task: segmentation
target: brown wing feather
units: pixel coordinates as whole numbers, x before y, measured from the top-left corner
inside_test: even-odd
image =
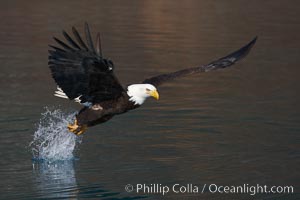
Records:
[[[209,64],[191,68],[189,68],[177,71],[172,73],[164,74],[149,78],[143,81],[143,83],[146,83],[151,84],[157,87],[158,86],[165,82],[173,80],[184,76],[202,72],[206,72],[210,71],[224,68],[228,67],[232,65],[246,56],[254,45],[257,39],[257,37],[256,36],[253,40],[243,47],[236,51],[224,57],[210,63]]]
[[[86,22],[85,27],[86,38],[87,44],[85,44],[78,32],[74,27],[72,28],[74,35],[74,39],[64,31],[62,31],[67,43],[66,43],[54,37],[55,41],[62,47],[49,46],[54,49],[49,50],[49,65],[53,77],[57,84],[71,100],[77,98],[83,103],[87,102],[96,103],[113,99],[120,97],[124,90],[114,73],[114,66],[112,61],[104,58],[99,54],[99,50],[96,51],[93,44],[88,24]]]

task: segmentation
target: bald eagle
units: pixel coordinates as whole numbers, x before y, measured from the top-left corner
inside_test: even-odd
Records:
[[[137,84],[133,84],[125,88],[120,83],[114,73],[114,65],[112,61],[102,57],[100,37],[98,32],[95,47],[92,39],[89,27],[85,22],[85,43],[76,29],[72,26],[73,38],[63,30],[63,35],[68,43],[66,43],[54,37],[54,40],[61,46],[59,47],[50,45],[48,66],[49,65],[53,78],[57,85],[57,90],[54,95],[58,97],[69,99],[79,103],[84,106],[77,114],[73,124],[68,125],[69,131],[79,135],[85,132],[87,128],[110,120],[112,117],[140,107],[148,97],[152,97],[158,100],[159,98],[157,87],[166,82],[174,79],[193,74],[225,68],[230,66],[246,56],[256,42],[257,37],[240,49],[224,57],[205,65],[185,69],[170,73],[164,74],[149,78]]]

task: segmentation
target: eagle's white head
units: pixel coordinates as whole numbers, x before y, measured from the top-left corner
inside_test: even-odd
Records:
[[[129,100],[133,102],[134,102],[135,105],[142,105],[147,98],[152,96],[154,98],[158,100],[159,99],[159,95],[156,88],[153,85],[149,84],[132,84],[134,85],[129,85],[127,89],[127,93],[130,98]]]

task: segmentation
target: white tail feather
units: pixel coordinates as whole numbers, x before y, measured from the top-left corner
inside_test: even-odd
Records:
[[[57,90],[55,91],[54,96],[66,99],[70,99],[68,97],[59,86],[57,86]],[[92,105],[92,103],[90,102],[81,103],[81,99],[80,98],[82,95],[79,96],[74,99],[75,102],[87,107],[93,106]]]
[[[60,87],[57,86],[57,90],[55,91],[54,96],[56,96],[62,98],[68,99],[68,97],[63,91]]]
[[[54,96],[67,99],[69,98],[64,95],[62,95],[55,93]]]
[[[81,95],[74,99],[75,102],[80,103],[81,103],[80,97],[83,95]]]

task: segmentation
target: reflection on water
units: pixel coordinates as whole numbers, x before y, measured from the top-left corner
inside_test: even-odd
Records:
[[[74,161],[57,161],[52,163],[50,162],[36,162],[34,161],[32,165],[33,169],[33,173],[35,178],[35,186],[38,193],[38,197],[41,197],[49,199],[68,198],[72,199],[76,199],[78,192],[78,187],[75,175],[74,166]]]
[[[105,199],[123,199],[125,200],[143,199],[147,197],[136,195],[132,197],[124,196],[117,192],[112,192],[103,188],[100,184],[91,184],[86,187],[79,187],[76,178],[74,167],[77,161],[75,160],[68,160],[66,161],[56,161],[52,162],[44,161],[33,161],[32,165],[33,171],[35,189],[37,192],[36,198],[51,199],[75,199],[82,198]]]

